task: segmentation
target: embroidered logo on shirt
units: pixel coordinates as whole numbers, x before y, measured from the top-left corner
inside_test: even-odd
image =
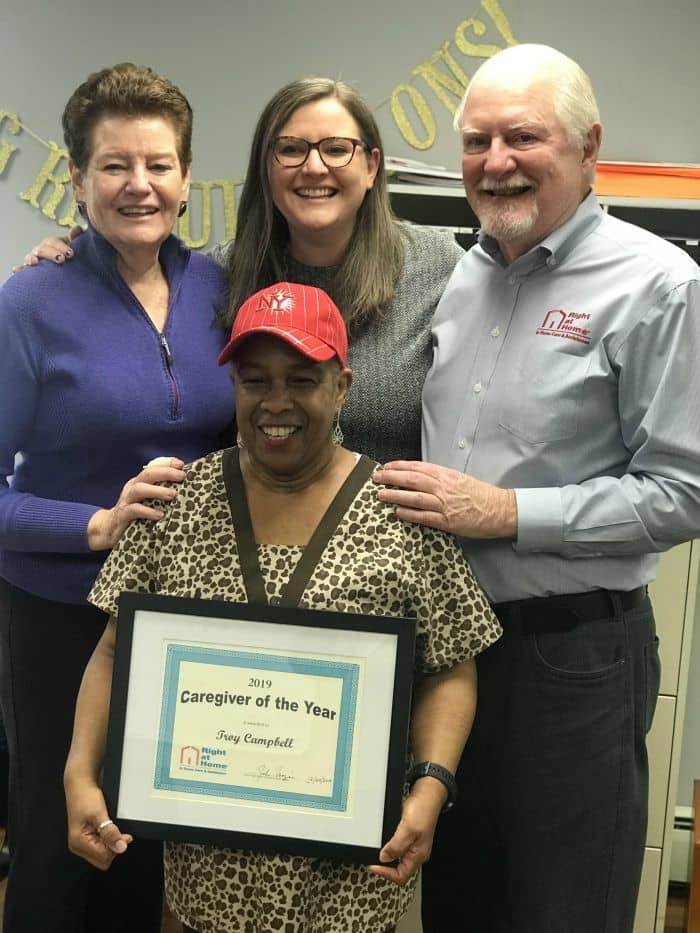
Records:
[[[589,345],[591,341],[591,332],[583,323],[590,320],[590,314],[582,312],[567,312],[561,309],[553,309],[547,312],[542,323],[536,330],[536,334],[566,338]]]
[[[295,305],[295,297],[286,289],[276,289],[261,295],[259,301],[256,311],[268,311],[274,314],[282,312],[293,312]]]

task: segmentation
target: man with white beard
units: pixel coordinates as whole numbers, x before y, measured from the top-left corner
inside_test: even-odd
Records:
[[[601,138],[598,110],[589,79],[574,61],[546,46],[522,45],[502,51],[482,65],[473,78],[455,120],[463,141],[463,178],[468,201],[482,223],[479,243],[458,263],[433,321],[434,360],[424,388],[424,462],[389,462],[375,477],[393,488],[379,493],[404,517],[461,535],[465,553],[503,625],[504,637],[478,658],[479,694],[475,726],[457,773],[459,800],[440,822],[431,861],[424,867],[424,933],[631,933],[645,841],[648,776],[645,736],[651,724],[660,680],[654,619],[645,588],[655,574],[659,552],[700,534],[700,270],[685,253],[657,237],[602,213],[591,190]]]

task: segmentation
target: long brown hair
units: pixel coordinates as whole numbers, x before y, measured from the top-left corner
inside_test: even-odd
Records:
[[[279,90],[268,103],[259,117],[252,141],[248,168],[239,203],[236,240],[228,254],[227,265],[231,283],[224,324],[230,326],[237,310],[246,298],[258,290],[286,278],[285,251],[289,235],[287,222],[273,203],[268,176],[271,142],[300,106],[330,97],[337,99],[358,124],[361,137],[371,149],[381,149],[381,139],[376,122],[366,102],[347,84],[332,79],[311,77],[293,81]],[[403,261],[402,233],[390,206],[382,152],[373,188],[369,189],[358,211],[353,232],[344,256],[327,290],[343,313],[350,329],[377,312],[391,300]]]

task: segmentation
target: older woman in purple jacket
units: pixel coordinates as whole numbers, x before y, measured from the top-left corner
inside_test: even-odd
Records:
[[[0,291],[0,340],[4,357],[0,381],[0,689],[11,754],[9,833],[12,857],[5,904],[5,933],[74,933],[96,929],[154,933],[161,928],[161,846],[142,844],[142,855],[106,877],[67,852],[62,774],[71,734],[74,706],[84,667],[105,627],[106,616],[85,600],[108,551],[133,518],[157,520],[162,513],[143,500],[173,498],[173,491],[153,484],[183,478],[182,465],[218,447],[232,413],[232,390],[227,374],[212,364],[225,340],[214,314],[224,286],[224,274],[210,259],[192,253],[170,233],[179,213],[186,208],[190,179],[192,111],[185,97],[171,82],[147,69],[123,63],[92,75],[71,95],[62,117],[73,188],[89,230],[75,245],[75,259],[63,269],[46,263],[13,276]],[[171,457],[148,467],[141,466],[164,452]]]

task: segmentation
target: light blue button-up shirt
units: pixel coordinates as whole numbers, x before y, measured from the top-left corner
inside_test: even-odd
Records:
[[[700,535],[700,270],[685,252],[646,231],[604,214],[591,193],[570,218],[532,250],[507,265],[494,240],[486,236],[458,263],[434,317],[434,358],[423,392],[423,454],[426,459],[516,491],[518,515],[517,542],[464,540],[463,547],[479,580],[493,602],[603,588],[629,590],[652,580],[661,550]]]

